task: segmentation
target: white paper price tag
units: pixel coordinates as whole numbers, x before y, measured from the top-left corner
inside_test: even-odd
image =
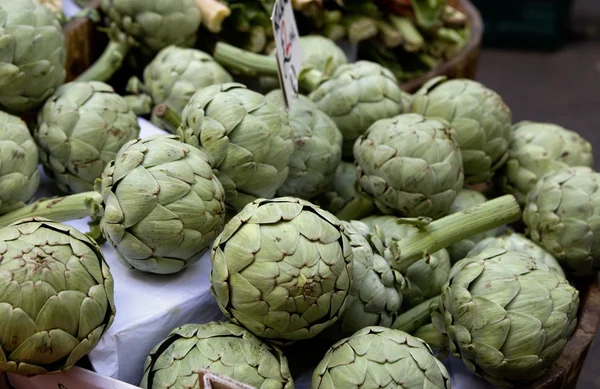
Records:
[[[291,0],[276,0],[273,7],[272,21],[276,46],[276,53],[279,71],[280,82],[286,105],[288,108],[298,93],[298,76],[300,72],[303,61],[303,52],[300,44],[298,31]]]

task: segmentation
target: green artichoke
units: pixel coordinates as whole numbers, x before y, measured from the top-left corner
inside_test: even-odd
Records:
[[[269,101],[263,95],[248,89],[244,85],[237,83],[228,83],[207,87],[195,93],[183,111],[181,124],[176,133],[188,144],[205,149],[213,157],[213,168],[218,169],[217,176],[225,189],[227,204],[240,211],[245,205],[258,198],[272,198],[288,177],[290,158],[294,150],[292,133],[285,110]]]
[[[521,253],[491,247],[458,262],[453,268],[448,283],[442,291],[439,320],[434,321],[441,331],[448,335],[451,352],[461,358],[470,371],[496,385],[505,386],[519,385],[538,378],[558,359],[576,326],[580,293],[563,278],[554,274],[547,265]]]
[[[32,137],[26,124],[19,118],[4,112],[0,111],[0,215],[22,207],[33,198],[40,182],[40,176],[37,168],[38,162],[38,149]]]
[[[469,251],[468,255],[471,256],[486,248],[498,248],[510,251],[515,251],[529,256],[539,262],[546,264],[551,272],[561,277],[565,277],[565,274],[562,268],[556,259],[549,253],[541,247],[521,234],[512,232],[509,232],[501,236],[485,238],[478,243]]]
[[[447,248],[452,264],[466,257],[469,252],[474,248],[477,243],[486,238],[495,236],[501,233],[502,227],[490,230],[489,230],[473,236],[452,245]],[[481,193],[477,191],[469,189],[462,189],[457,195],[455,200],[450,208],[449,213],[451,214],[486,202],[487,198]]]
[[[155,135],[131,141],[121,148],[114,161],[108,164],[103,174],[99,192],[102,196],[103,210],[100,226],[103,234],[114,247],[118,258],[125,264],[146,272],[165,274],[174,273],[199,260],[222,229],[225,215],[224,189],[211,168],[212,159],[203,149],[187,147],[174,136]]]
[[[374,326],[365,328],[346,339],[340,341],[330,348],[313,373],[311,389],[341,389],[352,388],[375,389],[381,388],[432,389],[451,389],[451,383],[449,375],[443,364],[435,357],[427,344],[419,339],[401,331]]]
[[[411,308],[432,297],[440,294],[442,288],[447,281],[449,276],[451,265],[450,257],[447,250],[443,248],[430,254],[428,249],[422,253],[422,258],[407,268],[403,274],[404,278],[401,284],[401,290],[403,297],[403,308]],[[370,216],[361,220],[367,227],[371,234],[376,234],[383,238],[383,246],[390,247],[395,242],[399,242],[399,247],[402,247],[402,242],[405,238],[419,234],[420,230],[417,226],[409,224],[398,224],[399,219],[393,216]]]
[[[447,214],[457,194],[463,186],[464,178],[460,151],[455,140],[455,133],[446,122],[425,118],[418,114],[404,114],[388,119],[383,119],[376,122],[354,144],[354,155],[358,166],[359,184],[363,191],[373,196],[376,206],[384,213],[408,217],[425,216],[436,219]]]
[[[529,193],[523,212],[523,220],[527,227],[526,231],[531,240],[540,245],[558,260],[566,272],[578,275],[589,275],[599,271],[600,265],[600,174],[587,167],[572,167],[559,170],[542,177]]]
[[[549,173],[565,168],[577,166],[593,167],[593,153],[591,144],[584,139],[578,134],[555,124],[525,121],[514,124],[512,138],[509,146],[510,154],[503,173],[504,192],[514,194],[521,205],[525,204],[529,192],[535,185],[540,178]]]
[[[331,214],[302,199],[283,197],[270,200],[260,199],[249,204],[226,224],[224,230],[213,243],[212,254],[211,290],[222,312],[234,323],[242,325],[259,337],[282,344],[314,337],[337,320],[348,304],[353,273],[353,252],[341,222]]]
[[[141,0],[100,0],[100,9],[125,33],[141,44],[142,48],[155,53],[168,46],[173,45],[183,47],[191,47],[195,44],[198,30],[201,22],[201,12],[197,7],[194,0],[171,0],[166,2]]]
[[[466,184],[475,184],[491,179],[497,169],[503,166],[509,156],[508,146],[512,135],[512,115],[509,108],[498,94],[475,81],[464,79],[456,79],[445,81],[445,77],[439,77],[431,80],[422,87],[413,97],[410,110],[428,117],[446,119],[456,131],[456,139],[461,151]]]
[[[332,74],[331,78],[320,84],[315,90],[310,93],[309,98],[314,101],[319,109],[331,117],[341,131],[344,138],[344,156],[351,156],[354,143],[359,136],[365,133],[370,126],[380,119],[390,118],[404,112],[408,103],[408,95],[401,90],[393,74],[387,69],[376,63],[365,61],[359,61],[351,64],[342,65]]]
[[[39,218],[21,220],[0,230],[0,312],[0,371],[29,376],[67,370],[94,348],[113,322],[115,314],[113,278],[98,245],[90,238],[71,227]]]
[[[230,377],[239,382],[261,389],[293,389],[294,385],[286,358],[279,348],[264,343],[247,330],[232,323],[220,322],[211,322],[206,324],[187,324],[173,330],[166,339],[153,348],[146,360],[144,368],[144,376],[140,386],[145,389],[180,388],[199,389],[204,387],[199,379],[199,371],[205,368],[215,373]]]
[[[165,104],[180,116],[183,109],[196,91],[211,85],[232,82],[232,76],[208,54],[196,49],[179,47],[171,45],[161,50],[147,66],[144,71],[144,84],[142,85],[140,80],[135,77],[131,79],[128,85],[128,91],[135,93],[144,93],[150,96],[155,105]],[[154,125],[174,133],[177,127],[159,117],[152,111],[151,121]]]
[[[277,191],[277,196],[294,196],[309,200],[323,193],[331,187],[337,168],[341,162],[342,144],[342,135],[334,122],[325,114],[318,109],[313,102],[303,95],[298,95],[291,105],[288,114],[294,141],[294,150],[289,162],[289,174],[287,179]],[[285,109],[284,100],[281,90],[275,90],[266,95],[267,100]]]
[[[54,14],[46,7],[31,0],[0,0],[0,38],[3,43],[2,56],[0,63],[0,109],[11,112],[20,113],[34,110],[44,103],[66,79],[65,65],[66,61],[66,42],[61,24]]]
[[[324,332],[328,337],[336,339],[351,335],[365,327],[374,326],[390,327],[401,308],[403,297],[402,290],[405,281],[402,275],[397,271],[392,269],[385,257],[391,253],[385,250],[384,246],[377,235],[371,233],[367,225],[358,221],[342,222],[351,245],[354,259],[353,277],[348,304],[341,317],[338,321]]]
[[[66,193],[76,193],[94,190],[94,181],[101,176],[106,165],[113,160],[122,146],[139,135],[140,128],[135,115],[121,96],[117,94],[111,86],[101,82],[72,82],[60,86],[52,97],[48,99],[38,114],[38,126],[34,131],[34,137],[40,149],[40,159],[47,175],[53,179],[59,189]]]

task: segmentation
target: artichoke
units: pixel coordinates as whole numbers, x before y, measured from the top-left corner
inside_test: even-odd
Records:
[[[501,232],[502,226],[500,228],[489,230],[473,236],[468,239],[455,243],[447,248],[450,255],[450,260],[454,263],[466,257],[469,252],[473,249],[478,242],[486,238],[495,236]],[[449,213],[451,214],[486,202],[487,198],[481,193],[477,191],[469,189],[462,189],[458,193],[454,202],[450,208]]]
[[[469,251],[468,255],[471,256],[486,248],[498,248],[510,251],[515,251],[529,256],[537,261],[546,264],[551,272],[561,277],[565,277],[565,274],[562,268],[556,259],[549,253],[541,247],[521,234],[512,232],[509,232],[501,236],[485,238],[478,243]]]
[[[373,196],[376,206],[384,213],[408,217],[425,216],[436,219],[447,214],[457,194],[463,186],[464,178],[460,151],[455,140],[455,134],[446,122],[425,118],[418,114],[404,114],[388,119],[383,119],[376,122],[354,144],[354,154],[358,167],[359,184],[363,191]]]
[[[288,113],[290,126],[291,126],[294,140],[294,150],[289,162],[289,174],[287,179],[277,191],[277,196],[294,196],[309,200],[324,192],[331,187],[337,168],[341,162],[342,136],[335,123],[325,114],[318,109],[313,102],[303,95],[298,95],[292,104]],[[267,100],[285,109],[284,98],[281,90],[275,90],[266,95]]]
[[[20,113],[35,110],[45,102],[66,79],[66,42],[60,22],[50,9],[32,0],[0,0],[0,38],[4,44],[3,54],[0,66],[2,70],[0,74],[0,109],[11,112]]]
[[[263,389],[294,389],[293,382],[286,358],[278,347],[266,344],[245,329],[232,323],[212,322],[205,324],[187,324],[173,330],[166,339],[153,348],[146,360],[144,368],[144,376],[140,386],[145,389],[182,388],[199,389],[204,387],[199,379],[199,370],[208,369],[217,374],[231,377],[239,382]]]
[[[218,169],[217,176],[225,189],[227,203],[238,210],[258,198],[272,198],[287,179],[289,172],[289,162],[294,149],[292,133],[285,110],[269,101],[261,94],[247,89],[244,85],[236,83],[229,83],[206,87],[195,94],[183,110],[182,121],[176,132],[184,142],[197,147],[201,146],[213,157],[213,168]]]
[[[196,91],[211,85],[232,82],[232,76],[208,54],[196,49],[179,47],[171,45],[161,50],[147,66],[144,71],[144,84],[134,76],[128,83],[128,91],[135,93],[144,93],[150,96],[155,105],[165,104],[180,116],[183,109]],[[174,133],[177,127],[159,117],[152,111],[151,121],[154,125]]]
[[[519,385],[538,378],[558,359],[576,326],[579,301],[578,291],[563,278],[553,273],[546,264],[520,253],[497,248],[489,248],[460,261],[453,267],[449,281],[442,292],[439,319],[433,321],[443,333],[447,334],[451,352],[461,358],[470,371],[496,385],[503,386]]]
[[[20,220],[0,230],[0,283],[2,290],[0,297],[0,371],[29,376],[67,370],[94,348],[113,322],[115,314],[113,278],[98,245],[90,238],[71,227],[39,218]]]
[[[365,133],[370,126],[380,119],[390,118],[404,112],[408,103],[409,96],[401,90],[393,74],[387,69],[375,63],[366,61],[359,61],[351,64],[342,65],[332,74],[331,78],[320,84],[315,90],[310,93],[309,98],[315,102],[318,108],[332,118],[342,133],[344,140],[344,156],[351,156],[354,143],[359,136]]]
[[[313,337],[334,323],[344,311],[348,303],[353,274],[353,252],[341,222],[332,215],[306,201],[289,197],[271,199],[259,199],[249,204],[226,224],[223,231],[213,243],[212,254],[211,290],[222,312],[234,323],[242,325],[256,335],[272,342],[284,344]]]
[[[513,133],[509,148],[510,156],[505,166],[503,177],[505,192],[514,194],[521,205],[525,204],[529,192],[535,185],[540,178],[549,173],[565,168],[577,166],[593,167],[593,153],[591,144],[584,139],[578,134],[555,124],[524,121],[513,125]]]
[[[451,389],[451,384],[449,374],[444,366],[433,354],[429,346],[423,341],[404,332],[380,327],[375,326],[362,329],[350,337],[340,341],[330,348],[313,373],[311,389],[341,389],[352,388],[375,389],[381,388],[432,389]]]
[[[175,273],[200,259],[213,240],[223,229],[225,214],[224,191],[211,166],[212,159],[204,150],[183,144],[176,136],[163,134],[133,140],[125,144],[114,158],[106,167],[97,185],[97,192],[88,192],[47,200],[41,200],[0,217],[0,227],[24,217],[35,216],[61,221],[92,216],[92,233],[95,237],[101,233],[114,248],[118,259],[126,266],[150,273],[167,274]]]
[[[411,308],[430,298],[440,294],[442,288],[447,281],[449,276],[451,265],[450,257],[447,250],[443,248],[437,251],[433,252],[425,250],[419,260],[407,268],[403,275],[404,279],[401,285],[401,290],[403,297],[403,308]],[[398,242],[400,247],[402,247],[402,240],[410,236],[418,235],[420,231],[417,226],[409,224],[398,224],[399,219],[393,216],[370,216],[360,220],[365,224],[371,233],[378,235],[382,238],[384,246],[388,247],[392,246],[394,242]]]
[[[52,97],[48,99],[38,114],[38,126],[34,131],[34,136],[40,149],[40,159],[47,175],[53,179],[59,189],[66,193],[76,193],[94,190],[94,181],[101,176],[106,165],[113,160],[122,146],[139,135],[140,128],[135,115],[121,96],[117,94],[111,86],[101,82],[71,82],[61,86]]]
[[[22,207],[33,198],[40,182],[40,176],[37,168],[38,162],[38,149],[32,137],[26,124],[19,118],[4,112],[0,111],[0,215]]]
[[[443,82],[445,78],[439,77],[431,80],[422,87],[413,97],[410,110],[428,117],[446,119],[456,131],[456,139],[461,151],[466,183],[471,184],[481,183],[492,178],[496,170],[503,166],[509,156],[508,146],[511,138],[512,129],[511,125],[512,115],[509,108],[498,94],[475,81],[464,79],[455,79]]]
[[[526,204],[523,210],[523,221],[527,227],[526,231],[531,240],[540,245],[558,260],[566,272],[578,275],[590,275],[600,270],[600,174],[587,167],[572,167],[561,169],[542,177],[529,193]]]

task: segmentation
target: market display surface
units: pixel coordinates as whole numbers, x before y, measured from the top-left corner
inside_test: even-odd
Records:
[[[443,1],[347,2],[294,1],[305,59],[298,77],[300,95],[288,103],[278,84],[270,1],[252,2],[193,0],[165,3],[128,0],[99,1],[101,14],[63,3],[65,13],[107,24],[111,41],[99,60],[72,82],[65,82],[64,65],[66,48],[61,26],[60,2],[38,3],[31,0],[0,0],[1,35],[15,54],[3,59],[0,77],[0,371],[20,378],[62,373],[87,358],[96,372],[142,388],[198,388],[202,368],[257,388],[472,388],[521,387],[543,376],[560,357],[577,326],[582,299],[576,281],[597,274],[600,249],[600,198],[591,145],[574,131],[551,123],[513,122],[510,109],[496,92],[473,80],[433,78],[413,95],[402,90],[398,81],[420,74],[464,45],[469,30],[463,15]],[[38,46],[21,37],[22,30],[41,37],[48,57],[39,57]],[[354,60],[334,42],[340,38],[359,46]],[[210,51],[197,40],[197,30],[218,41]],[[132,70],[120,86],[112,79],[127,69]],[[258,82],[243,84],[248,76]]]

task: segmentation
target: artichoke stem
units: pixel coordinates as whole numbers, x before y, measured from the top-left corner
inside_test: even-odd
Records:
[[[154,109],[154,113],[156,117],[161,119],[165,121],[175,128],[178,128],[180,125],[182,120],[180,115],[174,110],[166,104],[158,104]]]
[[[213,55],[214,59],[222,65],[234,72],[240,73],[247,76],[267,76],[278,77],[278,68],[276,56],[270,56],[258,54],[246,51],[232,45],[222,42],[217,42]]]
[[[423,37],[411,20],[408,18],[395,15],[390,15],[389,19],[392,24],[399,31],[402,36],[403,46],[407,51],[411,52],[415,52],[421,50],[425,44],[425,41]]]
[[[390,328],[406,332],[412,334],[424,325],[431,323],[431,311],[438,308],[440,301],[440,297],[439,295],[425,301],[406,311],[397,317],[392,324]]]
[[[127,95],[123,97],[132,111],[138,116],[143,116],[149,114],[152,110],[153,100],[149,95],[145,94],[140,94],[138,95]]]
[[[341,22],[346,25],[348,39],[351,43],[355,44],[369,39],[374,37],[379,33],[377,22],[373,19],[369,17],[363,16],[350,16]]]
[[[231,10],[224,4],[217,0],[195,0],[196,6],[200,9],[202,17],[202,23],[211,33],[221,33],[223,21],[231,15]]]
[[[393,48],[397,47],[401,45],[403,41],[402,34],[394,26],[387,22],[382,20],[378,22],[379,32],[383,42],[387,48]]]
[[[448,28],[441,28],[436,31],[436,33],[437,37],[447,43],[462,45],[465,44],[465,41],[461,35],[455,30]]]
[[[41,199],[25,207],[21,208],[0,216],[0,228],[5,227],[15,222],[25,218],[34,217],[40,217],[49,219],[57,222],[61,222],[79,219],[94,215],[96,211],[93,205],[102,203],[102,196],[98,193],[94,191],[90,191],[66,196],[47,199]]]
[[[340,210],[335,216],[344,221],[359,220],[371,214],[375,211],[375,206],[373,201],[369,196],[359,194],[356,198],[353,199]]]
[[[505,195],[479,205],[471,207],[431,222],[429,225],[414,234],[394,243],[402,256],[397,260],[391,262],[391,266],[401,272],[405,272],[409,267],[422,258],[424,254],[434,253],[455,243],[475,235],[519,220],[521,216],[520,206],[513,195]]]
[[[124,59],[130,50],[131,46],[126,37],[125,39],[111,40],[98,60],[84,72],[75,79],[75,81],[100,81],[105,82],[109,80],[113,75],[122,65]]]
[[[315,3],[320,4],[318,5],[322,6],[322,0],[292,0],[292,4],[294,9],[297,10],[302,10],[306,7]]]
[[[421,327],[416,330],[413,335],[418,338],[424,341],[433,349],[444,349],[448,347],[448,337],[444,334],[437,330],[433,323],[429,323]]]

